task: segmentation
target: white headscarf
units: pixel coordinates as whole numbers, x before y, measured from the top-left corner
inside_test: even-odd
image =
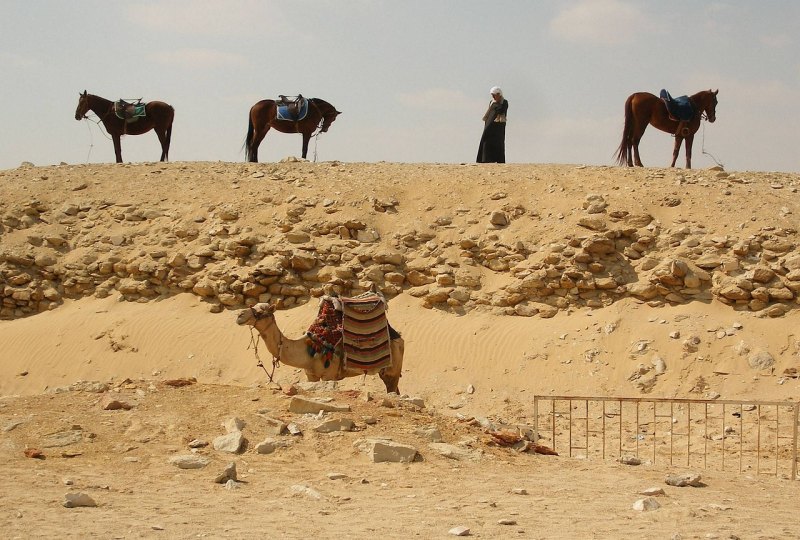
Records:
[[[502,96],[503,96],[503,94],[502,89],[497,86],[495,86],[490,89],[490,94],[498,94]]]

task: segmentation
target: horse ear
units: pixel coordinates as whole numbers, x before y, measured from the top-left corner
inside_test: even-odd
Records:
[[[87,95],[87,91],[85,89],[82,95],[85,96]]]
[[[714,90],[713,93],[715,96],[717,95],[719,90],[717,89],[718,90]]]

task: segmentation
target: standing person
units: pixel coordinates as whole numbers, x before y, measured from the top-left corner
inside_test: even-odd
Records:
[[[505,140],[506,118],[508,107],[508,101],[504,99],[502,90],[496,86],[490,89],[492,100],[483,118],[485,124],[479,147],[477,158],[477,163],[505,163]]]

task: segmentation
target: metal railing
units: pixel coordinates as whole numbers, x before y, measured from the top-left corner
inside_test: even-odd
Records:
[[[534,440],[549,439],[553,449],[561,455],[586,458],[621,459],[632,457],[658,464],[677,466],[711,468],[780,476],[796,479],[798,459],[798,414],[800,406],[792,402],[765,402],[761,401],[565,396],[534,396]]]

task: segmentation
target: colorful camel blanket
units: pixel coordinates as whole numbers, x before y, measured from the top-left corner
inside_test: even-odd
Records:
[[[325,368],[329,367],[331,359],[337,348],[341,349],[342,333],[342,313],[330,298],[325,297],[320,301],[318,316],[306,332],[306,343],[309,356],[321,355],[324,362]]]
[[[386,315],[386,304],[384,298],[374,293],[366,293],[354,298],[341,298],[343,316],[342,325],[345,368],[361,370],[372,372],[385,368],[392,364],[389,327]]]

